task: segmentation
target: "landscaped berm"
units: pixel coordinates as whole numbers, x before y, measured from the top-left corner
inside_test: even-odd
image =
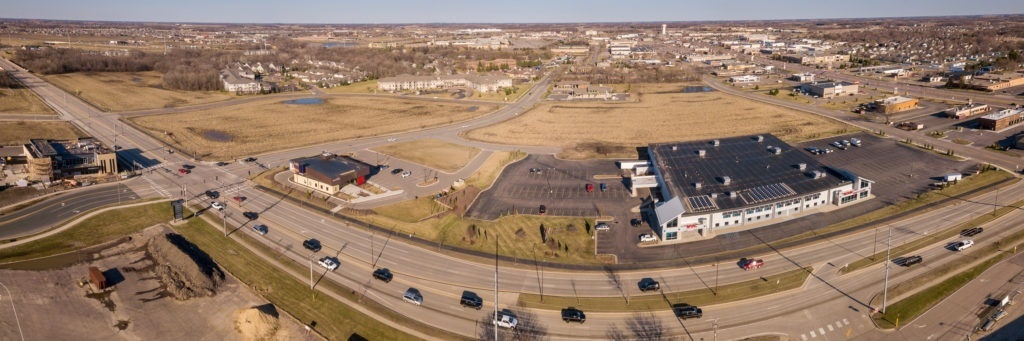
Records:
[[[329,97],[321,103],[305,104],[289,104],[279,99],[272,98],[208,110],[202,110],[173,114],[135,117],[129,120],[148,131],[157,138],[183,152],[205,159],[224,160],[266,152],[314,144],[415,130],[467,120],[496,110],[498,105],[462,104],[365,96]]]
[[[720,138],[769,132],[785,141],[791,142],[837,134],[849,129],[847,125],[828,119],[717,92],[684,93],[682,89],[693,84],[633,84],[630,102],[545,102],[511,120],[499,124],[470,131],[466,136],[472,139],[495,143],[522,145],[552,145],[564,148],[561,157],[580,159],[598,157],[636,157],[636,148],[652,143]]]

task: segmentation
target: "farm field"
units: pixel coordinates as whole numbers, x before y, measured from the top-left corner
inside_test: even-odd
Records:
[[[55,112],[43,103],[38,96],[37,96],[28,89],[16,89],[0,88],[0,115],[5,114],[32,115],[55,115]]]
[[[151,132],[153,136],[182,151],[196,154],[199,158],[224,160],[271,151],[328,142],[414,130],[466,120],[494,111],[498,105],[460,104],[367,96],[330,97],[320,104],[287,104],[280,100],[271,98],[212,109],[172,114],[135,117],[128,120]]]
[[[786,141],[798,141],[836,133],[849,129],[847,125],[828,119],[752,101],[718,92],[682,93],[682,89],[687,84],[633,84],[630,101],[617,103],[601,102],[556,103],[545,102],[511,120],[499,124],[470,131],[465,136],[472,139],[494,143],[528,145],[555,145],[565,149],[560,157],[576,159],[599,157],[636,157],[636,147],[651,143],[708,139],[763,133],[771,133]]]
[[[71,139],[88,136],[73,125],[65,121],[0,121],[0,139],[0,145],[5,145],[24,144],[29,142],[29,139],[39,138],[52,139]]]
[[[102,111],[114,112],[177,107],[228,100],[238,96],[226,92],[165,90],[161,88],[162,74],[154,71],[146,72],[93,72],[50,75],[42,77],[47,81],[72,94],[76,95]]]

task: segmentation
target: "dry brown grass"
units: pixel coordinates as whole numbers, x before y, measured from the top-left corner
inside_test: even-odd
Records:
[[[471,161],[480,151],[479,149],[450,143],[434,139],[425,139],[391,144],[375,148],[376,151],[402,159],[420,164],[435,169],[451,173],[459,170]]]
[[[284,104],[280,99],[269,99],[213,109],[165,115],[146,116],[131,118],[132,122],[150,131],[162,141],[188,153],[195,151],[197,156],[206,159],[231,159],[236,157],[320,143],[407,131],[456,122],[473,118],[497,110],[497,105],[488,106],[455,104],[438,102],[363,96],[328,98],[323,104],[315,105]]]
[[[185,106],[226,100],[238,97],[225,92],[199,91],[185,91],[167,90],[160,88],[162,76],[158,71],[129,73],[111,72],[98,73],[94,72],[53,75],[44,76],[45,80],[81,98],[101,110],[106,111],[128,111]]]
[[[30,89],[12,89],[0,88],[0,114],[19,114],[42,115],[55,115],[54,111],[43,103]]]
[[[490,156],[475,173],[466,179],[466,185],[475,187],[481,189],[486,189],[490,187],[507,164],[520,160],[525,157],[526,153],[515,151],[511,152],[503,151],[499,151],[491,154]]]
[[[682,84],[645,84],[640,87],[633,85],[636,101],[625,103],[591,102],[573,103],[543,103],[511,120],[496,125],[470,131],[467,136],[474,139],[495,143],[527,145],[555,145],[565,148],[562,157],[570,158],[609,157],[636,157],[635,147],[651,143],[719,138],[769,132],[787,141],[796,141],[849,129],[844,124],[817,116],[794,111],[717,92],[681,94]]]
[[[65,121],[0,121],[0,145],[11,145],[28,143],[30,139],[40,138],[51,139],[71,139],[88,136],[72,124]]]
[[[344,86],[332,87],[334,88],[320,89],[320,90],[326,93],[333,94],[373,94],[377,89],[377,80],[371,80],[369,81],[359,82]],[[379,92],[383,94],[387,92]]]

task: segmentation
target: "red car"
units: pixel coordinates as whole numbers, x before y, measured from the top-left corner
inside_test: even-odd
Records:
[[[178,171],[179,173],[184,175],[185,174],[189,174],[190,172],[190,170],[185,168],[180,168]]]
[[[742,268],[745,270],[757,269],[763,267],[765,262],[761,259],[744,259],[742,263]]]
[[[585,188],[587,192],[592,192],[594,189],[594,185],[590,183],[588,183]]]

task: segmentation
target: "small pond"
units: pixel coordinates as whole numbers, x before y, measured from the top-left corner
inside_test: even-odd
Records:
[[[299,98],[301,99],[289,100],[283,102],[286,104],[311,105],[314,104],[321,104],[325,101],[321,98]]]
[[[683,88],[682,92],[685,93],[692,93],[707,92],[711,92],[715,90],[710,87],[706,86],[688,86]]]

